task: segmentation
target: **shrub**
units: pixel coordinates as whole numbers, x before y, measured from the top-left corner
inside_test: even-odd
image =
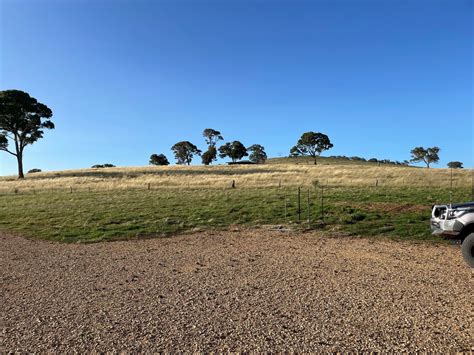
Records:
[[[361,157],[355,156],[354,156],[350,158],[350,160],[355,161],[366,161],[366,159]]]
[[[463,163],[459,161],[452,161],[447,164],[449,168],[456,169],[462,169],[463,167]]]
[[[165,166],[170,164],[167,158],[164,154],[158,154],[160,155],[154,154],[153,153],[150,157],[149,163],[150,165]]]
[[[92,166],[91,168],[108,168],[115,167],[115,165],[107,163],[105,164],[97,164]]]

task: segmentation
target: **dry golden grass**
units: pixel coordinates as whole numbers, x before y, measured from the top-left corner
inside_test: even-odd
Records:
[[[229,187],[234,179],[237,188],[254,187],[285,186],[308,186],[319,180],[319,184],[334,186],[361,186],[412,187],[451,187],[467,187],[472,185],[473,169],[456,170],[431,168],[433,169],[393,166],[347,165],[323,165],[267,164],[269,165],[231,166],[224,165],[210,166],[194,166],[140,167],[73,170],[30,174],[23,180],[19,180],[14,177],[0,177],[0,192],[6,192],[30,190],[64,189],[85,190],[97,190],[147,188],[208,188],[212,189]]]

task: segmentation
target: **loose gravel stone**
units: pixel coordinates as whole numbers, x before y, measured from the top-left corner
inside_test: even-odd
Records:
[[[59,244],[0,234],[1,318],[0,352],[111,352],[130,351],[138,352],[217,351],[373,352],[431,351],[445,353],[471,350],[472,292],[472,271],[463,263],[458,246],[421,244],[346,237],[328,237],[318,233],[300,233],[271,231],[262,229],[234,230],[219,232],[202,232],[169,238],[90,244]]]

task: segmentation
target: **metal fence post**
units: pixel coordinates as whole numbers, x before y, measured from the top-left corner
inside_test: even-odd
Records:
[[[301,187],[298,187],[298,221],[301,221],[301,198],[300,200],[301,194]]]
[[[324,222],[324,188],[321,184],[321,217],[323,224]]]
[[[308,187],[307,196],[307,211],[308,223],[310,226],[311,221],[310,216],[310,190]]]

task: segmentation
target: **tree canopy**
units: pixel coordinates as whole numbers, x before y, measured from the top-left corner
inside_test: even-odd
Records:
[[[327,150],[333,147],[328,136],[322,133],[309,131],[303,134],[300,138],[295,146],[291,148],[290,153],[291,156],[310,156],[314,158],[314,164],[317,164],[317,158],[322,152]]]
[[[259,163],[260,164],[264,163],[267,159],[267,155],[265,151],[263,146],[258,144],[254,144],[247,148],[247,151],[251,152],[250,156],[249,154],[249,160],[255,163]]]
[[[411,162],[424,162],[427,166],[428,169],[432,163],[438,163],[439,159],[439,155],[438,154],[440,150],[440,148],[435,146],[430,148],[416,147],[415,148],[411,150]]]
[[[165,166],[170,164],[167,158],[164,154],[158,154],[160,155],[154,154],[153,153],[150,157],[149,163],[150,165]]]
[[[206,128],[203,132],[203,137],[204,135],[206,143],[210,149],[213,146],[214,148],[219,140],[223,140],[223,137],[219,131],[210,128]]]
[[[173,145],[171,148],[174,154],[177,164],[185,164],[190,165],[194,156],[201,154],[201,150],[198,149],[195,145],[188,141],[182,141]]]
[[[202,154],[202,163],[207,166],[217,159],[217,151],[216,147],[218,140],[224,140],[220,132],[211,128],[205,128],[202,134],[208,147],[207,151]]]
[[[459,161],[452,161],[447,164],[449,168],[456,169],[462,169],[463,167],[463,163]]]
[[[34,143],[43,137],[44,129],[54,129],[54,123],[48,119],[52,117],[52,111],[46,105],[39,102],[27,93],[19,90],[5,90],[0,92],[0,150],[9,153],[17,158],[19,178],[24,178],[23,167],[23,153],[26,146]],[[9,148],[9,142],[13,142],[14,148]]]
[[[237,160],[241,160],[244,156],[248,156],[247,150],[243,144],[239,141],[232,141],[234,142],[230,142],[226,143],[220,147],[219,148],[219,157],[223,158],[228,157],[232,159],[232,162],[236,162]]]
[[[212,146],[213,147],[209,147],[207,151],[202,154],[202,162],[204,165],[208,165],[210,164],[217,159],[217,150],[216,148]]]

